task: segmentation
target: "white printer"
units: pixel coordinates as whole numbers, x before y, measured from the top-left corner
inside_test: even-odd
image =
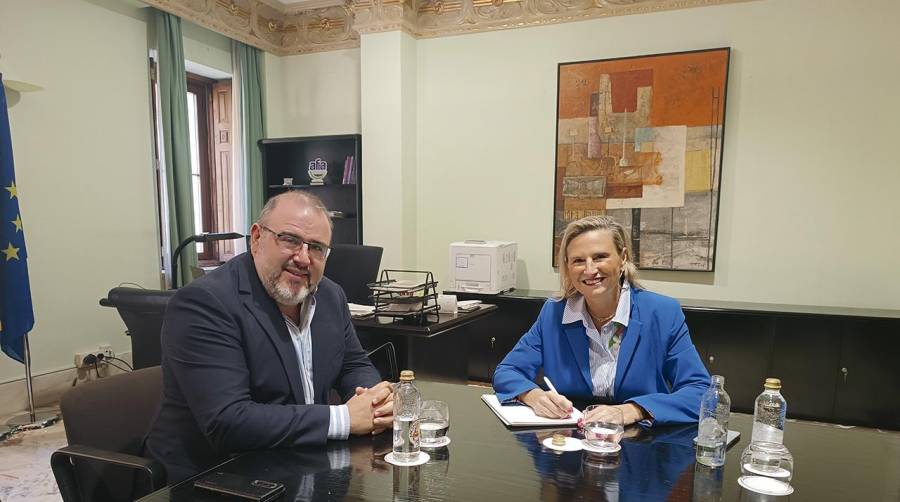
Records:
[[[464,292],[473,292],[489,294],[497,294],[514,288],[516,284],[516,265],[517,243],[508,241],[467,240],[460,242],[451,242],[450,247],[449,289]]]

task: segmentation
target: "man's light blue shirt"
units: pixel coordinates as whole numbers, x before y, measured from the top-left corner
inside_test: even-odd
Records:
[[[314,395],[312,351],[311,323],[315,313],[316,305],[315,298],[311,292],[301,307],[301,326],[296,325],[288,316],[283,316],[297,355],[304,394],[305,404],[315,404]],[[333,405],[329,407],[330,415],[329,426],[327,435],[328,439],[348,439],[350,431],[350,417],[347,405]]]

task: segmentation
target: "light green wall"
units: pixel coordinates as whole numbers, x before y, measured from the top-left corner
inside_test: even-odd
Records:
[[[189,22],[182,21],[182,34],[184,46],[184,55],[185,59],[231,74],[232,68],[231,39],[212,31]]]
[[[526,272],[518,287],[554,290],[558,283],[551,261],[557,63],[563,62],[729,46],[733,48],[727,103],[716,273],[644,273],[648,287],[677,297],[802,304],[900,308],[900,234],[895,220],[900,213],[900,171],[896,150],[900,106],[900,54],[896,27],[900,6],[895,0],[869,0],[864,8],[851,3],[793,0],[755,2],[418,41],[419,72],[418,119],[418,267],[435,271],[440,281],[446,280],[449,241],[487,238],[517,241]],[[376,233],[381,222],[368,219],[367,231]]]
[[[6,0],[0,10],[0,49],[5,67],[44,87],[44,91],[15,96],[18,102],[9,109],[20,202],[29,257],[28,261],[36,322],[30,337],[34,374],[72,366],[74,352],[109,342],[118,353],[131,348],[116,310],[99,306],[97,301],[122,282],[133,282],[152,289],[159,287],[158,244],[151,146],[146,24],[141,10],[125,15],[82,0]],[[4,356],[0,358],[0,382],[23,377],[23,366]],[[15,80],[16,75],[9,73],[4,76]]]
[[[363,143],[361,170],[363,185],[363,241],[366,245],[383,246],[382,268],[399,269],[415,269],[417,248],[416,233],[417,208],[416,123],[416,41],[408,34],[396,31],[366,35],[361,38],[361,120]]]
[[[360,132],[360,49],[348,49],[329,52],[283,57],[266,54],[265,71],[267,102],[267,131],[269,137],[286,137],[340,134],[354,134]]]

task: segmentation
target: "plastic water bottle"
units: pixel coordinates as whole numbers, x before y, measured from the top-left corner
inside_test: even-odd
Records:
[[[786,414],[786,402],[780,392],[781,386],[780,380],[776,378],[766,378],[764,385],[764,391],[755,399],[752,436],[750,442],[767,442],[783,444],[783,437]]]
[[[712,467],[718,467],[724,465],[728,426],[730,415],[730,397],[724,389],[724,377],[719,375],[713,375],[709,387],[703,396],[701,401],[696,452],[696,461],[701,464]]]
[[[394,401],[393,446],[393,458],[399,462],[411,462],[417,460],[420,452],[420,438],[419,419],[421,407],[421,396],[414,383],[415,378],[413,370],[405,370],[401,372],[400,382],[395,392]]]

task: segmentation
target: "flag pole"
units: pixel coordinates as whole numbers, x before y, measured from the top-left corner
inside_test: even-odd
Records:
[[[28,334],[26,333],[23,338],[24,350],[24,359],[26,378],[25,378],[28,401],[29,405],[28,412],[17,415],[7,421],[6,425],[11,427],[43,428],[53,424],[59,420],[59,414],[54,412],[42,412],[38,413],[35,411],[30,352]]]
[[[29,408],[27,413],[17,415],[6,422],[12,432],[20,428],[42,428],[52,424],[59,420],[59,413],[36,413],[35,409],[30,352],[28,333],[34,325],[33,311],[26,262],[27,256],[18,201],[18,194],[15,181],[9,120],[7,110],[8,106],[2,73],[0,73],[0,175],[3,179],[2,185],[9,193],[9,199],[5,197],[0,212],[4,218],[10,219],[15,226],[14,233],[6,223],[0,228],[0,238],[7,243],[6,256],[2,269],[3,291],[2,320],[5,325],[0,330],[0,343],[4,352],[19,361],[18,335],[21,334],[23,347],[22,354],[26,374],[25,378]]]

